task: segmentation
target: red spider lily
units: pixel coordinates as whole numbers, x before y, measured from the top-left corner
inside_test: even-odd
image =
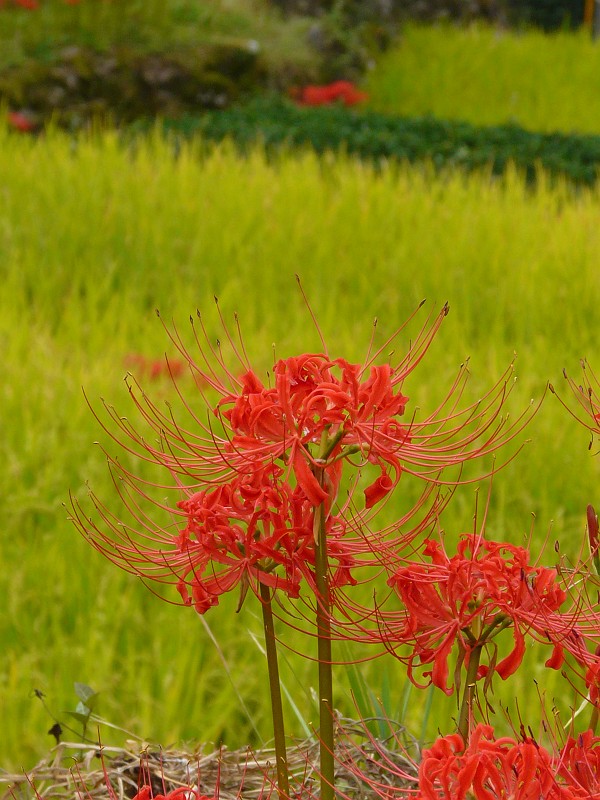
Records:
[[[189,565],[180,579],[179,588],[186,605],[193,601],[198,612],[202,613],[217,600],[219,594],[241,581],[253,585],[260,583],[284,591],[289,597],[299,597],[302,576],[307,579],[313,590],[315,586],[312,570],[315,559],[314,512],[300,488],[292,490],[288,483],[282,480],[283,470],[274,464],[266,468],[260,467],[228,484],[206,492],[198,492],[177,505],[187,513],[187,525],[178,538],[178,550],[184,554]],[[343,541],[345,526],[342,520],[330,515],[327,519],[327,532],[330,555],[341,562],[333,577],[334,585],[354,582],[349,571],[354,562],[351,551],[346,552]],[[275,572],[278,567],[282,569],[284,578]],[[208,567],[210,576],[204,577]]]
[[[402,385],[425,355],[448,310],[445,306],[432,322],[422,327],[405,356],[393,364],[376,365],[377,358],[391,347],[401,328],[373,354],[370,348],[362,365],[330,357],[323,342],[323,352],[279,360],[274,368],[274,386],[265,386],[248,362],[242,343],[235,340],[224,325],[224,344],[238,363],[233,370],[226,365],[222,344],[214,349],[200,319],[202,337],[193,329],[199,354],[195,360],[176,333],[168,334],[196,382],[196,392],[187,399],[188,387],[178,384],[171,370],[176,399],[191,422],[185,427],[168,405],[166,414],[152,403],[135,382],[129,385],[130,396],[148,431],[138,431],[125,417],[105,405],[112,424],[104,429],[125,451],[167,470],[167,483],[153,484],[127,470],[116,457],[108,456],[119,493],[132,518],[125,524],[93,497],[101,521],[97,524],[83,513],[77,502],[73,503],[75,523],[97,548],[129,571],[145,578],[187,586],[193,603],[200,610],[232,586],[265,578],[267,585],[278,585],[292,596],[297,592],[299,575],[310,577],[312,550],[307,544],[312,508],[323,503],[329,520],[328,548],[337,565],[333,586],[348,582],[355,555],[368,560],[382,541],[377,534],[362,535],[376,504],[389,494],[402,473],[416,476],[435,488],[441,481],[439,471],[491,453],[509,442],[524,425],[523,416],[509,426],[500,415],[509,390],[506,375],[485,399],[458,411],[467,373],[463,368],[444,402],[422,420],[398,421],[408,403]],[[237,493],[250,474],[258,474],[267,470],[285,504],[277,507],[281,522],[294,528],[303,520],[302,536],[292,529],[287,537],[263,528],[265,520],[261,517],[259,538],[247,542],[237,528],[225,536],[225,525],[198,542],[193,534],[185,542],[180,535],[181,518],[192,519],[190,497],[201,494],[206,504],[227,492]],[[380,471],[365,493],[366,512],[357,509],[351,492],[340,505],[335,502],[344,460],[357,459],[357,473],[371,461]],[[239,507],[233,504],[220,520],[244,529],[246,538],[258,518],[237,518]],[[196,411],[198,399],[215,412],[206,422]],[[169,489],[176,499],[155,501],[151,496],[158,486],[162,499]],[[263,568],[271,559],[279,566],[273,574]],[[413,511],[426,514],[421,499]],[[409,522],[412,511],[402,515],[402,526]],[[299,551],[306,559],[306,568],[299,567]]]
[[[350,106],[358,104],[367,100],[368,96],[366,93],[359,91],[353,83],[343,80],[339,80],[326,85],[309,85],[302,87],[294,87],[290,89],[290,95],[299,105],[308,106],[314,106],[329,105],[333,103],[340,102],[346,106]]]
[[[186,787],[180,787],[165,794],[153,794],[152,787],[147,785],[140,788],[132,800],[215,800],[215,798],[200,794],[197,789]]]
[[[184,526],[177,531],[168,529],[147,533],[150,544],[137,540],[97,502],[97,510],[113,534],[109,548],[104,533],[77,511],[75,522],[91,542],[127,571],[158,582],[175,582],[185,605],[192,605],[200,615],[216,604],[222,594],[240,585],[243,597],[250,586],[258,595],[260,584],[282,591],[292,598],[299,597],[302,579],[307,580],[313,590],[315,556],[314,511],[300,487],[292,488],[283,478],[285,470],[274,464],[265,466],[258,462],[231,481],[199,492],[185,492],[186,498],[177,503],[179,511],[171,511],[174,519],[183,518]],[[327,519],[327,533],[330,558],[338,564],[331,578],[333,587],[355,582],[350,571],[355,564],[352,540],[345,536],[346,523],[342,519],[330,514]],[[137,531],[148,530],[149,526],[142,509],[131,504],[131,498],[121,494],[137,521]]]
[[[449,695],[454,689],[448,686],[448,659],[455,643],[468,664],[469,655],[475,648],[488,647],[500,631],[511,626],[514,642],[512,651],[497,664],[494,649],[489,667],[479,667],[478,678],[496,671],[503,680],[514,673],[522,661],[525,649],[524,633],[529,632],[544,640],[549,637],[554,644],[553,652],[546,665],[557,669],[562,664],[564,640],[573,627],[573,616],[556,614],[568,595],[558,584],[556,569],[530,566],[528,552],[525,548],[486,540],[476,533],[461,536],[455,556],[449,558],[439,543],[427,539],[423,553],[432,563],[414,564],[400,569],[388,580],[403,601],[402,624],[386,632],[386,638],[395,644],[409,644],[412,649],[407,659],[410,679],[419,686],[414,676],[414,666],[432,664],[432,670],[423,674],[429,681]]]
[[[371,507],[396,485],[401,471],[398,455],[410,438],[407,428],[399,424],[396,419],[403,414],[408,398],[394,388],[390,365],[372,366],[367,380],[360,382],[361,367],[341,359],[332,361],[322,354],[307,354],[277,362],[274,368],[276,386],[267,389],[252,371],[243,376],[241,393],[223,398],[219,405],[230,424],[233,434],[228,450],[233,454],[252,452],[263,457],[280,457],[282,449],[286,450],[296,478],[315,506],[327,499],[328,493],[317,481],[314,471],[322,464],[322,458],[310,457],[310,446],[320,447],[324,437],[335,442],[327,457],[331,465],[346,453],[361,452],[366,459],[379,465],[383,475],[366,492],[366,506]],[[388,465],[394,471],[395,479],[391,480],[386,471]]]
[[[580,793],[578,788],[558,783],[553,755],[530,738],[520,742],[507,738],[495,739],[491,726],[481,724],[476,727],[466,748],[460,735],[456,734],[438,739],[430,748],[424,750],[419,770],[419,792],[415,800],[466,800],[471,797],[480,800],[573,800],[591,796]]]
[[[240,363],[246,368],[241,379],[226,368],[219,351],[205,351],[197,338],[201,359],[197,364],[178,338],[172,338],[200,385],[217,392],[216,412],[225,429],[222,437],[190,412],[195,429],[185,430],[150,404],[145,396],[140,401],[132,390],[132,397],[146,421],[160,434],[165,446],[159,450],[148,445],[131,427],[112,415],[123,431],[150,459],[202,484],[232,478],[246,458],[283,459],[291,465],[299,482],[315,502],[323,501],[326,492],[305,472],[337,462],[341,456],[356,453],[379,465],[383,473],[387,465],[393,470],[393,485],[402,471],[438,483],[440,470],[489,454],[508,443],[524,425],[522,417],[507,427],[500,414],[509,390],[507,375],[493,388],[488,397],[458,412],[457,408],[468,373],[462,369],[445,402],[423,420],[414,419],[403,425],[396,419],[404,412],[407,399],[401,391],[404,381],[421,361],[448,310],[444,307],[431,327],[422,330],[405,357],[396,365],[374,366],[374,360],[397,335],[399,330],[373,355],[369,355],[363,365],[350,364],[327,354],[305,355],[280,361],[275,367],[275,387],[266,388],[239,352]],[[319,451],[324,434],[332,445],[324,462]],[[377,495],[390,485],[385,479],[376,483]],[[229,344],[238,352],[232,339]]]

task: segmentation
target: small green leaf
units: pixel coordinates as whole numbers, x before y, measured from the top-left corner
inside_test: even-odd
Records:
[[[88,713],[84,714],[76,711],[66,711],[67,714],[72,717],[85,726],[88,723],[90,714]]]
[[[91,713],[91,709],[83,703],[79,702],[76,707],[75,712],[80,715],[84,715],[88,719]]]
[[[75,683],[75,690],[83,705],[87,710],[89,715],[95,708],[98,700],[99,694],[85,684],[79,683]]]
[[[88,704],[89,698],[93,697],[96,693],[92,688],[85,684],[76,682],[74,684],[75,693],[83,703]]]

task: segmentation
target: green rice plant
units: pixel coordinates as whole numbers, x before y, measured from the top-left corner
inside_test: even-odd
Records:
[[[332,353],[360,360],[373,333],[378,343],[425,298],[431,310],[449,301],[451,310],[424,366],[405,389],[414,406],[431,407],[464,360],[469,358],[468,396],[476,399],[518,354],[511,411],[517,413],[543,394],[548,379],[560,390],[563,367],[576,374],[580,356],[599,363],[596,316],[599,191],[540,182],[532,191],[514,170],[501,182],[485,174],[435,173],[432,167],[370,166],[345,157],[299,152],[268,159],[258,146],[242,158],[231,145],[181,144],[177,153],[158,133],[125,146],[111,131],[73,140],[52,130],[38,140],[24,138],[0,130],[0,272],[0,335],[4,376],[0,388],[0,508],[2,516],[0,595],[6,600],[0,623],[0,704],[4,711],[0,742],[6,766],[29,767],[53,741],[46,733],[51,724],[34,693],[42,690],[56,713],[71,707],[75,681],[92,686],[98,693],[97,713],[117,725],[163,745],[182,740],[242,745],[269,739],[268,703],[260,654],[254,643],[261,626],[245,609],[234,615],[236,598],[224,599],[208,620],[248,710],[242,709],[216,649],[195,614],[161,602],[137,582],[106,563],[74,532],[63,507],[70,491],[82,498],[88,481],[100,497],[109,497],[112,489],[100,448],[111,444],[85,403],[99,411],[102,396],[126,416],[131,410],[123,378],[132,354],[159,361],[169,345],[154,308],[187,336],[187,319],[200,306],[210,335],[217,336],[218,314],[211,297],[216,294],[228,320],[238,310],[246,348],[264,374],[278,356],[319,348],[319,339],[295,289],[294,274],[298,272]],[[596,492],[599,465],[587,452],[587,437],[549,394],[528,430],[524,452],[495,478],[488,527],[490,535],[519,543],[529,538],[533,513],[532,551],[558,539],[565,556],[576,554],[584,536],[585,508]],[[405,725],[419,736],[424,710],[428,713],[427,739],[457,712],[454,700],[438,693],[405,702],[401,671],[388,656],[389,687],[381,686],[381,661],[359,667],[367,687],[392,710],[402,706]],[[497,703],[514,711],[514,696],[524,696],[543,673],[547,698],[566,716],[575,699],[531,654],[510,686],[496,685]],[[475,487],[461,489],[441,521],[450,538],[472,527]],[[313,667],[293,655],[307,646],[301,635],[285,634],[290,664],[282,663],[282,682],[292,686],[296,675],[310,692]],[[140,374],[140,380],[156,402],[173,398],[169,379]],[[343,684],[334,703],[349,717],[355,710],[351,697],[352,671],[337,668]],[[120,734],[109,730],[101,734],[107,745]],[[550,545],[544,557],[551,565],[556,557]]]
[[[477,25],[461,28],[449,25],[423,26],[410,24],[405,27],[399,44],[383,55],[366,79],[364,87],[370,96],[370,108],[386,113],[407,116],[432,115],[446,119],[460,119],[479,125],[514,123],[530,130],[552,132],[598,133],[600,129],[600,98],[597,91],[597,76],[600,70],[600,49],[586,31],[564,31],[548,34],[533,30],[511,31]]]

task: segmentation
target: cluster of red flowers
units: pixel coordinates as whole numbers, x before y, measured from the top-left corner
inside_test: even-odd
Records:
[[[344,456],[356,454],[379,466],[381,474],[365,491],[367,508],[377,504],[396,484],[401,474],[400,453],[408,456],[411,434],[397,420],[404,412],[408,399],[398,390],[389,365],[371,366],[368,378],[361,381],[362,366],[339,359],[332,361],[324,354],[308,354],[279,361],[274,367],[275,383],[273,388],[266,388],[252,371],[242,377],[242,388],[240,394],[224,396],[218,407],[230,424],[233,435],[230,444],[231,457],[241,454],[241,463],[251,453],[263,459],[276,459],[287,453],[286,461],[292,465],[295,478],[314,507],[337,493],[341,472],[341,460]],[[324,436],[333,443],[326,457],[311,455],[310,447],[320,448]],[[325,468],[330,487],[321,486],[314,475],[318,468]],[[388,468],[392,471],[394,478],[389,477]]]
[[[366,101],[368,98],[367,94],[361,91],[351,82],[344,80],[340,80],[324,85],[309,85],[302,87],[292,87],[289,91],[290,96],[300,105],[305,106],[315,106],[330,105],[336,103],[341,103],[346,106],[352,106]]]
[[[313,513],[300,486],[292,489],[285,477],[283,468],[273,463],[263,464],[259,462],[233,480],[208,491],[203,490],[178,503],[186,516],[187,525],[180,533],[177,541],[181,564],[178,588],[186,604],[192,604],[200,614],[218,602],[219,595],[242,583],[256,587],[259,583],[284,592],[288,597],[297,598],[300,593],[301,579],[305,579],[314,591],[315,542]],[[339,562],[332,579],[334,587],[354,582],[349,570],[356,563],[351,550],[344,546],[345,522],[340,518],[329,514],[326,526],[330,559]]]
[[[433,664],[432,671],[424,673],[433,684],[448,694],[453,690],[447,686],[449,655],[457,642],[467,664],[474,647],[489,647],[501,630],[511,626],[515,645],[505,658],[497,663],[494,642],[490,669],[504,679],[515,672],[522,660],[525,650],[525,633],[534,634],[542,640],[554,640],[554,650],[546,665],[559,668],[563,661],[563,645],[566,628],[573,623],[557,613],[568,595],[558,584],[556,569],[530,566],[528,551],[524,548],[483,539],[480,535],[468,534],[461,537],[455,556],[449,557],[439,543],[427,539],[423,554],[431,560],[431,564],[412,564],[398,570],[389,580],[403,602],[402,623],[388,633],[389,640],[396,645],[409,643],[412,648],[408,660],[409,677],[414,681],[414,664]],[[480,665],[477,678],[488,675],[488,667]]]
[[[600,739],[589,731],[575,738],[570,737],[562,749],[554,755],[528,736],[519,742],[508,737],[496,738],[490,725],[478,724],[466,745],[459,734],[442,737],[423,752],[419,768],[419,791],[414,800],[464,800],[469,797],[478,800],[587,800],[600,796]]]
[[[160,484],[159,512],[170,521],[161,527],[148,513],[149,483],[127,471],[117,458],[109,457],[117,488],[132,518],[124,523],[92,496],[100,520],[95,524],[74,501],[74,522],[93,544],[122,567],[147,580],[176,584],[183,602],[202,614],[218,603],[220,596],[238,586],[243,601],[248,588],[261,597],[278,592],[297,600],[305,584],[316,598],[338,593],[332,610],[327,599],[326,612],[343,636],[384,646],[407,664],[409,677],[416,686],[432,684],[448,694],[460,689],[462,668],[467,671],[457,733],[438,739],[421,757],[416,800],[510,800],[574,800],[600,796],[600,745],[594,727],[550,751],[523,734],[520,741],[496,737],[490,725],[477,724],[475,694],[482,679],[485,698],[494,674],[505,680],[523,663],[527,636],[552,648],[545,665],[556,670],[573,661],[592,708],[600,715],[600,631],[597,608],[580,588],[581,574],[569,581],[557,568],[532,564],[528,548],[486,539],[483,531],[460,535],[454,556],[430,534],[419,549],[414,540],[438,515],[438,486],[459,482],[462,465],[508,444],[524,425],[525,415],[508,424],[501,413],[509,391],[506,374],[484,399],[459,411],[465,376],[462,370],[444,402],[429,415],[405,417],[410,404],[404,383],[424,357],[447,311],[445,307],[415,338],[406,356],[397,363],[377,362],[394,337],[360,364],[329,356],[328,349],[277,360],[265,382],[248,363],[244,347],[225,330],[227,350],[235,355],[237,369],[226,367],[223,344],[213,347],[203,326],[203,336],[194,335],[201,358],[194,360],[176,333],[169,334],[180,358],[164,364],[173,380],[186,371],[195,376],[200,399],[211,409],[206,423],[174,380],[178,398],[193,424],[186,430],[171,410],[163,414],[134,383],[129,389],[134,405],[154,436],[143,435],[111,407],[106,407],[117,434],[106,428],[120,446],[169,472],[171,485]],[[379,607],[365,609],[348,601],[359,570],[366,565],[385,569],[392,599],[401,601],[401,611]],[[414,508],[383,530],[371,529],[378,511],[404,475],[419,478],[428,488]],[[589,417],[588,428],[600,434],[600,403],[590,382],[575,392]],[[588,523],[593,563],[598,565],[599,525],[591,508]],[[319,541],[324,542],[328,575],[324,593],[317,568],[320,560]],[[449,681],[451,652],[458,654],[453,684]],[[151,362],[138,362],[148,378],[155,377]],[[354,469],[354,478],[344,483],[344,466]],[[174,491],[174,502],[163,500],[165,489]],[[459,477],[447,476],[457,466]]]
[[[137,493],[147,500],[147,486],[126,471],[117,459],[110,459],[114,470],[121,476],[122,496],[133,517],[133,524],[122,525],[94,498],[108,531],[94,524],[75,506],[75,522],[94,544],[130,572],[159,581],[176,583],[184,600],[202,613],[217,602],[219,595],[240,584],[256,589],[259,582],[297,598],[302,577],[313,587],[315,510],[324,505],[329,559],[334,563],[331,579],[333,588],[354,582],[351,572],[358,563],[373,563],[369,553],[378,548],[378,536],[364,534],[364,523],[397,484],[402,474],[409,473],[436,487],[443,469],[489,453],[506,443],[519,428],[519,421],[507,428],[497,416],[506,396],[505,380],[495,387],[487,400],[458,412],[454,395],[462,392],[464,375],[453,386],[447,402],[451,409],[446,417],[443,404],[430,416],[401,423],[408,401],[402,389],[405,379],[420,362],[448,310],[444,307],[431,326],[423,327],[406,356],[396,366],[374,363],[376,352],[361,365],[320,352],[278,360],[273,369],[273,386],[265,385],[242,357],[242,377],[225,368],[219,353],[200,351],[205,364],[197,364],[173,334],[181,359],[164,363],[172,378],[187,366],[203,395],[217,393],[212,405],[219,427],[202,422],[182,399],[192,417],[193,429],[187,430],[130,388],[132,397],[143,418],[158,433],[161,444],[158,448],[112,409],[108,410],[127,442],[114,435],[119,444],[168,469],[175,480],[173,487],[181,499],[168,509],[174,521],[183,519],[176,532],[152,524],[135,499]],[[358,474],[376,469],[364,491],[363,511],[358,513],[352,491],[333,513],[345,463],[353,463]],[[221,362],[223,377],[216,372],[212,361]],[[430,514],[416,505],[414,513]],[[141,541],[134,532],[145,531]]]

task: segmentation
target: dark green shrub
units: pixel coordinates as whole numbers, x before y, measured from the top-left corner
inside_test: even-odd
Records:
[[[581,24],[583,20],[583,10],[584,4],[583,0],[508,0],[507,8],[510,20],[514,23],[523,23],[533,25],[548,31],[555,30],[567,25],[575,27]]]
[[[96,116],[109,116],[117,122],[128,122],[150,115],[177,116],[210,108],[224,108],[244,91],[264,84],[264,71],[257,53],[237,46],[206,45],[170,52],[146,54],[121,46],[103,53],[79,46],[63,48],[58,61],[47,63],[33,59],[0,75],[0,99],[12,108],[25,108],[43,120],[52,116],[61,124],[76,127]]]
[[[271,153],[283,148],[308,146],[320,153],[340,150],[373,161],[403,160],[413,163],[427,159],[440,169],[459,167],[468,170],[487,167],[494,175],[501,175],[511,161],[533,181],[540,166],[554,176],[565,176],[575,183],[591,184],[595,183],[600,165],[600,136],[583,136],[533,133],[513,125],[480,128],[463,122],[439,120],[431,117],[417,118],[397,118],[371,112],[358,112],[340,106],[313,108],[300,108],[278,98],[259,100],[219,112],[210,112],[199,118],[188,118],[165,124],[169,131],[186,135],[200,133],[208,140],[233,139],[242,150],[257,142],[262,142]]]

